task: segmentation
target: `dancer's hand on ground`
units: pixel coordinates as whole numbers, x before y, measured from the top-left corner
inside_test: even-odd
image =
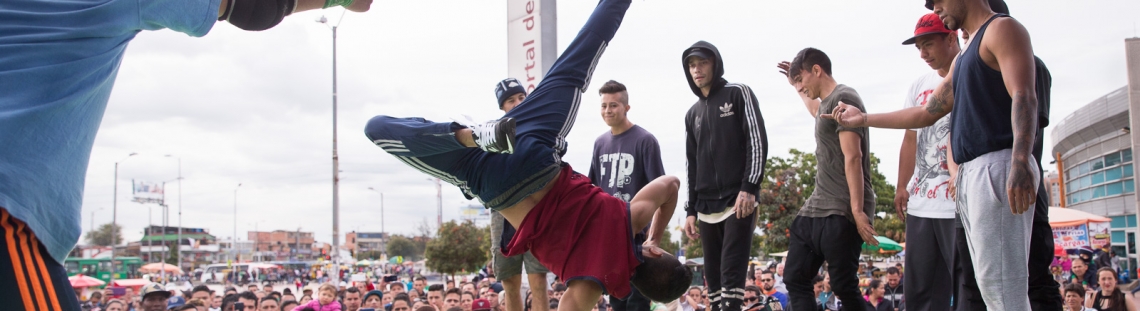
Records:
[[[910,194],[905,188],[901,189],[896,189],[896,195],[894,201],[895,206],[898,217],[905,222],[906,216],[907,206]]]
[[[1011,211],[1014,215],[1019,215],[1027,211],[1035,202],[1038,188],[1033,173],[1034,168],[1027,159],[1019,159],[1015,156],[1011,163],[1011,167],[1006,185],[1007,193]]]
[[[738,198],[736,199],[734,209],[735,207],[736,215],[737,219],[742,219],[751,216],[755,210],[757,206],[756,198],[753,194],[743,191],[738,193]]]
[[[866,125],[866,115],[858,107],[852,106],[840,101],[830,114],[825,114],[821,115],[823,118],[836,120],[842,126],[850,128],[865,127]]]
[[[695,216],[686,216],[686,223],[684,228],[685,234],[690,238],[688,239],[694,240],[699,239],[699,231],[696,222],[697,220]]]
[[[652,242],[647,241],[647,242],[643,244],[642,250],[643,256],[651,258],[658,258],[667,253],[663,249],[658,246],[656,242]]]
[[[871,222],[866,215],[860,211],[854,214],[854,219],[857,225],[857,230],[859,234],[863,241],[872,246],[878,246],[878,242],[876,238],[875,239],[876,234],[871,224]]]

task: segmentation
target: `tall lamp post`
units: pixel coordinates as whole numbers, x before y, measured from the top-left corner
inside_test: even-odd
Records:
[[[442,189],[441,180],[438,178],[427,178],[428,181],[432,181],[436,184],[437,192],[437,230],[442,227]]]
[[[90,231],[93,232],[97,229],[94,226],[94,217],[95,213],[104,209],[106,208],[99,208],[99,209],[92,211],[91,212],[90,225],[91,223]],[[112,234],[113,232],[113,227],[112,229]]]
[[[181,197],[182,192],[181,185],[182,178],[181,169],[181,159],[182,158],[168,154],[164,157],[172,157],[177,158],[178,162],[178,194],[179,192],[178,201],[178,217],[177,248],[177,265],[180,270],[182,269],[182,257],[181,246],[182,230],[182,226]]]
[[[384,193],[371,187],[367,189],[379,193],[381,198],[380,202],[381,212],[381,227],[382,225],[381,233],[381,237],[382,243],[381,247],[382,253],[386,258],[386,242],[384,218]]]
[[[331,23],[325,16],[321,16],[317,21],[330,27],[332,31],[332,123],[333,127],[332,144],[333,198],[333,225],[332,242],[333,262],[339,264],[339,177],[339,163],[337,149],[337,75],[336,71],[337,67],[336,62],[336,31],[343,16],[343,12],[335,24]]]
[[[237,255],[236,251],[237,247],[237,213],[237,193],[240,188],[242,184],[240,183],[235,187],[234,194],[234,209],[233,232],[234,232],[233,236],[233,240],[231,244],[231,250],[233,259],[236,264],[237,260]]]
[[[119,161],[115,162],[113,205],[113,215],[111,233],[111,240],[112,244],[111,253],[111,271],[108,283],[108,285],[113,284],[116,272],[115,269],[115,247],[117,244],[115,240],[117,224],[117,196],[118,168],[120,163],[123,162],[133,156],[137,155],[137,152],[133,152]]]

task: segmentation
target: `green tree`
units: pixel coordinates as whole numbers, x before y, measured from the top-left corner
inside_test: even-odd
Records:
[[[764,234],[761,241],[757,246],[765,253],[786,251],[791,223],[806,200],[814,192],[817,160],[813,153],[790,149],[790,158],[772,157],[768,159],[765,179],[758,202],[760,203],[758,223]],[[870,154],[872,187],[876,195],[875,206],[876,213],[886,211],[886,218],[874,218],[873,225],[879,235],[886,236],[901,242],[905,231],[905,224],[894,216],[893,198],[895,188],[878,169],[880,161],[873,153]]]
[[[113,229],[114,242],[112,242],[112,224],[109,223],[101,225],[96,231],[88,231],[85,238],[88,244],[102,246],[120,245],[123,240],[121,232],[122,226],[114,225]]]
[[[700,239],[690,239],[682,230],[681,240],[681,244],[684,248],[684,253],[687,258],[699,258],[703,257],[703,247]]]
[[[883,217],[876,216],[873,221],[873,226],[877,234],[891,239],[901,243],[905,242],[905,223],[902,219],[898,218],[894,205],[895,191],[896,187],[888,182],[886,178],[879,170],[880,159],[873,154],[871,155],[872,177],[872,183],[874,191],[876,195],[876,204],[875,208],[876,214],[882,214]]]
[[[383,256],[383,252],[376,250],[369,250],[371,251],[356,252],[355,257],[358,260],[366,260],[381,259]]]
[[[450,221],[443,224],[440,228],[435,239],[428,242],[425,255],[427,259],[426,265],[431,270],[448,275],[477,271],[488,261],[488,251],[485,246],[488,238],[481,229],[475,226],[473,222],[468,220],[461,223]]]
[[[176,243],[173,243],[168,246],[169,251],[168,254],[169,255],[165,262],[172,265],[177,265],[178,263],[178,250],[180,245]]]
[[[767,254],[788,250],[791,224],[805,200],[803,193],[807,183],[801,183],[799,178],[809,175],[802,172],[803,168],[797,167],[788,167],[768,172],[773,177],[763,184],[759,197],[758,220],[761,229],[764,233],[760,241],[754,241],[756,247],[760,247],[756,254],[762,253]]]
[[[753,235],[752,242],[750,250],[750,257],[759,257],[761,253],[764,249],[765,242],[764,237],[759,234],[754,232]]]
[[[402,235],[392,235],[387,244],[387,253],[391,256],[403,256],[407,260],[414,260],[418,259],[418,255],[416,245],[411,239]]]
[[[670,230],[665,229],[663,233],[661,239],[660,237],[659,245],[664,251],[670,254],[676,254],[680,247],[679,243],[672,240]]]

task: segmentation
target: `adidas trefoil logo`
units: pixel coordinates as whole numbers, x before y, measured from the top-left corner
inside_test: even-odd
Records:
[[[726,117],[734,115],[734,113],[732,110],[733,104],[727,102],[722,106],[718,108],[722,111],[722,114],[720,114],[720,117]]]

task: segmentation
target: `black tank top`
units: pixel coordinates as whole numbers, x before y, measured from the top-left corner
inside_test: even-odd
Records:
[[[1004,14],[996,14],[984,23],[975,34],[966,50],[959,56],[953,74],[954,105],[951,122],[953,157],[956,163],[965,163],[989,152],[1012,148],[1013,144],[1013,134],[1011,116],[1012,100],[1005,86],[1001,72],[990,68],[980,56],[979,49],[988,25],[996,18],[1009,16]]]
[[[1093,308],[1100,311],[1110,311],[1123,310],[1127,309],[1122,307],[1118,309],[1119,306],[1113,305],[1109,308],[1103,307],[1105,301],[1109,300],[1112,297],[1106,297],[1102,295],[1100,291],[1096,291],[1093,304]]]

